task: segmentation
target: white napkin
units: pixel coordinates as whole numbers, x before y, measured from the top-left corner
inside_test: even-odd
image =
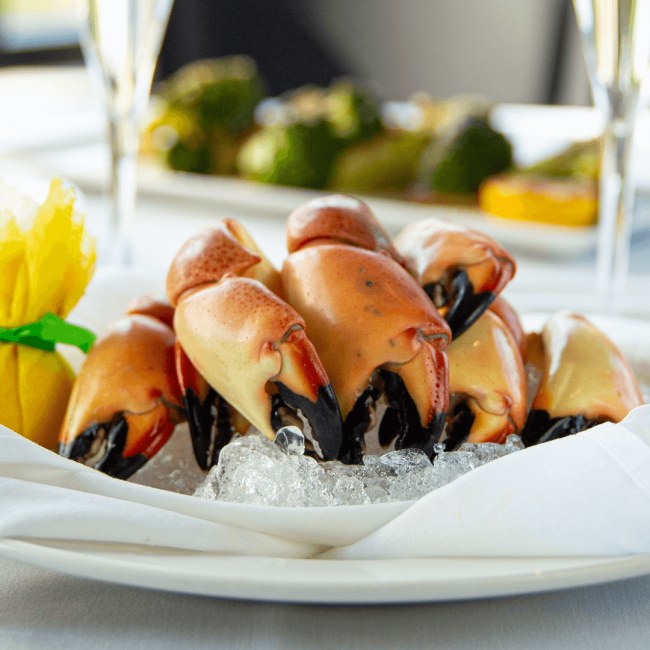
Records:
[[[57,539],[123,543],[230,554],[299,558],[372,559],[454,556],[474,557],[593,556],[650,553],[650,405],[636,408],[620,425],[605,424],[578,435],[525,450],[478,468],[416,502],[321,508],[279,508],[212,502],[116,480],[43,449],[3,427],[0,431],[0,537],[31,539]]]

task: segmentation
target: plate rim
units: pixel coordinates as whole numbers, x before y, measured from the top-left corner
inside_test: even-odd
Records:
[[[596,585],[650,574],[650,554],[602,557],[526,558],[417,558],[405,560],[335,560],[276,558],[252,556],[229,556],[203,552],[180,552],[176,549],[149,549],[125,550],[118,547],[127,545],[97,545],[61,540],[29,540],[0,537],[0,556],[73,576],[128,586],[195,595],[251,601],[302,604],[344,605],[406,604],[445,602],[536,594],[551,591]],[[366,576],[366,581],[317,582],[314,578],[322,578],[323,568],[329,577],[355,570]],[[455,564],[460,573],[469,566],[477,564],[492,570],[481,574],[467,573],[465,577],[453,574],[441,577],[440,570]],[[232,561],[249,565],[251,572],[263,566],[262,577],[224,570]],[[419,579],[396,581],[395,569],[413,568]],[[189,558],[192,572],[175,565],[174,558]],[[303,580],[283,577],[286,572],[302,574]],[[116,547],[112,550],[92,550],[92,546]]]

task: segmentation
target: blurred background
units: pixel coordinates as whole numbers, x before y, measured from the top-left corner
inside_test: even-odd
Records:
[[[335,191],[364,196],[391,234],[431,211],[484,231],[516,254],[521,267],[507,291],[519,309],[592,308],[596,233],[598,138],[603,124],[593,107],[572,1],[561,0],[175,0],[152,86],[158,100],[143,126],[142,158],[138,177],[139,262],[163,274],[180,242],[216,215],[237,217],[269,244],[269,257],[279,265],[285,253],[281,224],[290,211],[316,192]],[[100,238],[108,204],[102,193],[110,179],[106,121],[99,96],[86,73],[77,35],[76,0],[0,0],[0,161],[66,177],[86,193],[93,232]],[[650,117],[646,111],[639,123],[634,161],[639,191],[633,231],[629,313],[650,315],[647,281],[650,263]],[[489,144],[498,143],[500,159],[473,184],[451,183],[449,169],[483,158],[472,150],[475,134]],[[241,61],[186,73],[192,61],[246,54],[258,69]],[[468,153],[460,162],[448,159],[462,134]],[[341,88],[331,85],[344,76],[360,85]],[[321,88],[317,93],[290,94],[307,85]],[[559,161],[552,158],[577,142],[579,146]],[[357,132],[345,132],[345,121],[356,120]],[[542,184],[531,180],[530,173],[545,175]],[[258,103],[264,97],[280,97],[283,101]],[[200,173],[172,174],[165,168]],[[412,123],[414,105],[421,116]],[[441,160],[448,166],[440,179]],[[464,128],[476,117],[471,133]]]
[[[380,97],[402,101],[418,90],[441,98],[468,92],[482,94],[493,102],[590,105],[590,93],[572,6],[570,0],[399,0],[273,0],[176,0],[155,78],[164,78],[188,62],[202,58],[245,53],[255,59],[270,94],[275,95],[308,83],[323,85],[344,74],[374,82]],[[0,0],[0,65],[82,63],[76,35],[75,0]]]

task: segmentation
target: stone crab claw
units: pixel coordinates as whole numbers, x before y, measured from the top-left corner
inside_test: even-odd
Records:
[[[176,424],[184,420],[185,416],[174,366],[174,332],[166,322],[170,322],[173,311],[170,305],[145,297],[131,304],[128,315],[109,326],[98,338],[89,353],[75,382],[60,435],[58,451],[60,455],[85,464],[116,478],[126,479],[154,456],[170,437]]]
[[[486,442],[504,443],[508,435],[521,432],[526,418],[526,374],[518,345],[509,328],[489,309],[459,338],[453,340],[447,351],[449,362],[450,405],[444,441],[448,452],[463,442],[479,443]]]
[[[327,375],[313,345],[307,337],[303,317],[256,278],[255,266],[263,259],[247,248],[232,230],[232,224],[222,223],[195,235],[183,246],[172,263],[167,279],[167,295],[175,307],[174,326],[180,344],[190,362],[216,392],[271,440],[277,430],[286,424],[298,424],[318,455],[327,460],[337,457],[342,439],[340,412]]]
[[[348,463],[361,463],[364,450],[373,442],[367,436],[374,428],[380,408],[385,410],[379,426],[377,442],[382,449],[420,447],[430,456],[443,428],[448,404],[448,369],[445,349],[451,337],[450,329],[415,280],[393,257],[390,240],[365,204],[349,197],[328,197],[312,201],[290,214],[287,224],[289,256],[283,265],[282,278],[287,301],[304,317],[310,336],[330,378],[343,418],[343,444],[339,458]]]
[[[217,464],[220,451],[232,438],[234,434],[244,435],[250,426],[249,422],[216,391],[198,371],[185,353],[177,339],[175,345],[176,370],[184,402],[195,457],[200,468],[206,470]]]
[[[416,222],[405,227],[395,240],[395,246],[405,260],[406,266],[448,321],[454,340],[472,325],[491,304],[515,274],[516,266],[514,258],[491,238],[472,229],[434,218],[430,218]]]
[[[502,297],[498,295],[488,309],[498,316],[511,333],[523,359],[525,358],[526,342],[526,334],[517,313],[509,303]]]
[[[528,334],[526,362],[539,370],[541,377],[522,436],[522,441],[527,446],[571,435],[606,421],[620,422],[632,408],[643,404],[642,393],[627,360],[613,343],[582,316],[564,311],[555,314],[546,322],[541,334]]]

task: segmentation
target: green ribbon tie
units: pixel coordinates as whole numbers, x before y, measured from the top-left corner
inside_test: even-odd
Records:
[[[0,328],[0,341],[24,345],[48,351],[54,352],[56,343],[72,345],[80,348],[83,352],[88,353],[96,338],[95,334],[85,328],[68,323],[52,313],[47,313],[38,321],[13,328]]]

